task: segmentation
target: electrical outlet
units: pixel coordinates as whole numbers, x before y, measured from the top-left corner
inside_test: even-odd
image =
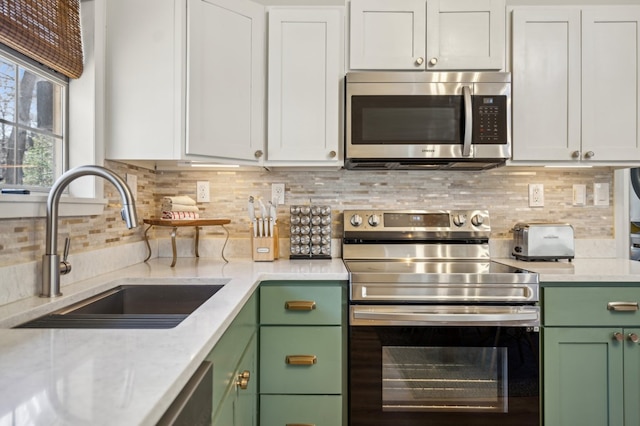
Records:
[[[528,188],[529,190],[529,207],[544,207],[544,188],[543,184],[529,184]]]
[[[132,194],[133,198],[137,201],[137,175],[129,173],[127,173],[126,176],[126,182]]]
[[[197,181],[196,192],[196,201],[201,202],[209,202],[210,200],[210,189],[209,182],[207,181]]]
[[[272,198],[271,196],[272,202],[276,205],[283,205],[285,202],[285,184],[283,183],[273,183],[272,186]]]

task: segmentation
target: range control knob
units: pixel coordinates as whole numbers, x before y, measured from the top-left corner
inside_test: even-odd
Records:
[[[380,218],[378,215],[374,214],[370,216],[368,220],[369,225],[373,226],[374,227],[378,226],[380,223]]]
[[[463,214],[457,214],[453,216],[453,222],[456,226],[460,227],[464,225],[466,222],[466,216]]]
[[[484,217],[481,215],[480,215],[477,214],[472,217],[471,221],[474,226],[478,226],[482,225],[484,221]]]
[[[355,214],[351,216],[350,221],[351,225],[355,227],[359,227],[363,222],[363,220],[361,216],[357,214]]]

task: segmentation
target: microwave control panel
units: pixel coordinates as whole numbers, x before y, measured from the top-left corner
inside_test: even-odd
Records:
[[[506,144],[508,139],[507,134],[507,96],[474,95],[473,100],[473,144]]]

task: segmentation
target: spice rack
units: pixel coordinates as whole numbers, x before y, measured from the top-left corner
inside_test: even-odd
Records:
[[[331,207],[324,205],[291,205],[290,210],[290,259],[331,259],[331,236],[332,230]]]

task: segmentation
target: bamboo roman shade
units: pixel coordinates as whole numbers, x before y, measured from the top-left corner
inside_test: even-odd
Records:
[[[0,42],[21,53],[71,78],[78,78],[83,73],[83,62],[82,39],[80,24],[80,0],[0,0]]]

